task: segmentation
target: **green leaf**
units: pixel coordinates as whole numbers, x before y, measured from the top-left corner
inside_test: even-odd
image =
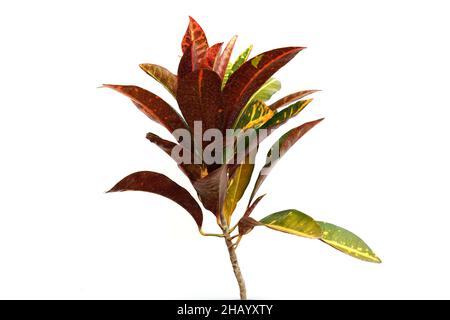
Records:
[[[317,222],[320,226],[322,230],[322,235],[321,240],[326,243],[338,250],[346,254],[359,259],[362,260],[375,263],[381,263],[381,260],[377,256],[364,241],[357,236],[351,232],[347,230],[332,224],[324,222]]]
[[[223,209],[223,214],[229,226],[231,221],[231,217],[236,207],[238,202],[242,197],[250,181],[254,167],[254,161],[249,161],[250,157],[248,156],[244,163],[240,164],[228,182],[228,186]]]
[[[253,47],[253,45],[250,45],[245,51],[240,54],[234,63],[229,63],[225,72],[224,78],[223,79],[222,88],[224,87],[227,82],[229,78],[242,64],[246,62],[250,54]]]
[[[245,130],[251,128],[255,128],[255,129],[260,127],[270,119],[275,113],[275,112],[268,107],[263,101],[257,100],[255,102],[246,106],[241,112],[233,125],[232,129],[241,129]]]
[[[139,64],[140,68],[149,75],[164,86],[174,97],[176,97],[177,85],[177,79],[176,75],[175,75],[165,68],[158,65],[152,64]]]
[[[322,230],[320,226],[314,219],[307,215],[297,210],[293,209],[288,209],[290,210],[286,210],[274,213],[266,217],[259,221],[262,224],[269,228],[279,231],[303,237],[317,239],[322,236]]]

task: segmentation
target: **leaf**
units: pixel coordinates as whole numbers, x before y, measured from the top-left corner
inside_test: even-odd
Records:
[[[237,204],[244,194],[247,187],[250,181],[253,172],[254,166],[254,158],[251,162],[248,155],[244,163],[240,164],[235,171],[233,175],[229,180],[223,209],[223,215],[226,220],[228,225],[230,225],[232,215],[237,205]]]
[[[317,222],[320,226],[323,232],[321,240],[326,243],[338,250],[346,254],[359,259],[370,262],[377,263],[381,263],[381,260],[377,256],[364,241],[357,236],[351,232],[347,230],[332,224],[324,222]]]
[[[183,54],[180,60],[178,68],[178,81],[185,76],[190,73],[197,69],[198,64],[197,57],[192,45],[190,45]]]
[[[116,184],[109,192],[134,191],[143,191],[158,194],[172,200],[188,211],[194,219],[200,231],[203,219],[202,210],[198,204],[188,191],[164,175],[155,172],[145,171],[136,172],[126,177]]]
[[[222,84],[222,79],[224,78],[225,72],[229,62],[233,49],[237,39],[237,36],[234,36],[228,43],[224,50],[220,56],[217,60],[215,65],[214,66],[214,70],[218,73]]]
[[[246,62],[250,54],[253,47],[253,45],[250,45],[245,51],[240,54],[234,63],[228,63],[228,65],[223,78],[222,87],[223,88],[227,82],[230,76],[245,62]]]
[[[198,195],[205,208],[210,211],[217,216],[219,215],[223,205],[227,189],[227,165],[223,165],[203,178],[192,181],[192,183],[197,192]]]
[[[266,164],[261,170],[259,174],[250,198],[250,203],[260,187],[268,175],[275,165],[288,150],[305,134],[316,125],[324,119],[319,119],[317,120],[305,123],[289,131],[285,134],[272,146],[267,155],[266,160]],[[278,157],[274,154],[272,150],[277,150],[277,148],[279,152]]]
[[[287,105],[308,95],[316,92],[320,90],[303,90],[305,91],[301,91],[293,93],[287,96],[280,99],[269,106],[272,110],[276,110],[281,108]]]
[[[299,52],[304,48],[300,47],[288,47],[273,50],[261,54],[246,62],[231,75],[223,90],[224,100],[224,105],[228,107],[225,113],[225,128],[229,128],[234,122],[239,113],[256,91],[277,71],[288,62]]]
[[[269,228],[279,231],[304,237],[316,239],[322,237],[322,230],[320,226],[314,219],[307,215],[297,210],[292,209],[277,212],[266,217],[259,221],[262,224]]]
[[[243,217],[249,217],[258,204],[266,195],[267,194],[263,194],[256,199],[255,200],[247,209],[244,214]]]
[[[264,101],[265,102],[269,100],[273,95],[281,89],[281,82],[274,78],[271,78],[262,85],[252,96],[247,104],[251,104],[258,100]]]
[[[306,100],[302,100],[297,102],[282,110],[275,113],[274,116],[263,125],[262,128],[271,129],[277,128],[286,122],[300,113],[312,100],[313,99],[310,99]]]
[[[194,51],[195,51],[195,55],[199,61],[203,59],[209,46],[207,40],[205,33],[199,24],[191,17],[189,17],[189,24],[183,39],[182,42],[182,50],[184,54],[191,45]]]
[[[251,128],[255,128],[255,129],[260,127],[265,123],[276,113],[272,110],[262,101],[257,100],[252,104],[247,105],[240,113],[232,127],[234,129],[241,129],[245,130]]]
[[[142,88],[135,86],[111,85],[107,84],[102,87],[110,88],[125,95],[132,100],[139,109],[152,120],[159,123],[168,129],[172,134],[175,129],[186,128],[186,124],[183,119],[171,106],[158,96]]]
[[[207,168],[202,164],[194,164],[192,158],[190,163],[179,163],[178,165],[180,168],[186,175],[190,180],[193,180],[201,178],[207,175]],[[149,132],[146,136],[147,139],[158,146],[161,149],[172,158],[172,150],[177,144],[173,142],[164,139],[160,137],[155,134]],[[190,151],[186,149],[186,152]],[[173,159],[176,161],[178,159]]]
[[[216,124],[221,122],[223,110],[220,84],[221,86],[221,80],[215,72],[207,69],[199,69],[187,75],[183,78],[179,80],[177,95],[177,100],[181,111],[189,127],[192,129],[194,128],[194,121],[202,121],[203,129],[216,128]]]
[[[152,64],[139,64],[140,68],[149,75],[164,86],[174,97],[176,97],[177,83],[177,77],[165,68],[158,65]]]
[[[257,226],[261,225],[259,222],[254,219],[250,217],[244,217],[239,221],[238,226],[239,238],[249,233],[253,230],[255,226]]]
[[[200,63],[200,67],[203,68],[213,69],[214,65],[217,60],[219,56],[220,51],[223,44],[224,43],[218,43],[208,48],[206,54],[204,58]]]

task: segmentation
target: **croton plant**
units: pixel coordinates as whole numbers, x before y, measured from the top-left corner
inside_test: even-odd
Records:
[[[317,90],[305,90],[290,94],[274,102],[268,102],[276,92],[280,90],[281,83],[272,76],[301,51],[304,47],[286,47],[268,51],[250,58],[252,46],[243,51],[234,61],[229,61],[237,38],[233,37],[224,47],[223,42],[209,46],[205,33],[196,21],[190,17],[189,25],[181,43],[182,55],[176,75],[165,68],[155,64],[140,64],[141,69],[164,86],[177,101],[179,112],[160,97],[140,87],[131,85],[103,85],[129,97],[134,105],[148,117],[166,128],[174,137],[173,141],[166,140],[153,133],[147,133],[146,138],[155,144],[176,161],[182,172],[187,176],[196,192],[198,199],[185,189],[161,173],[146,171],[135,172],[119,181],[109,192],[134,190],[158,194],[172,200],[182,207],[192,216],[201,235],[224,238],[239,287],[241,299],[246,299],[246,289],[236,255],[236,249],[242,238],[247,235],[256,227],[263,226],[274,230],[321,241],[353,257],[369,262],[380,263],[379,259],[366,243],[354,234],[333,224],[316,220],[297,209],[286,209],[257,220],[250,216],[265,195],[258,196],[258,191],[268,174],[281,157],[307,132],[323,120],[321,119],[305,123],[283,134],[272,147],[267,155],[266,162],[259,172],[249,194],[248,204],[233,226],[232,218],[238,202],[242,199],[250,183],[255,164],[254,160],[261,142],[285,123],[299,114],[313,99],[303,99]],[[221,232],[209,233],[202,228],[204,210],[214,214]]]

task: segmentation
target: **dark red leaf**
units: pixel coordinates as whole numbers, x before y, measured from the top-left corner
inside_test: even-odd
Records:
[[[261,225],[261,223],[254,219],[250,217],[244,217],[238,222],[238,226],[239,236],[240,238],[245,235],[251,232],[255,226]]]
[[[143,191],[158,194],[172,200],[188,211],[194,219],[199,229],[201,229],[203,218],[202,210],[198,204],[188,191],[164,175],[155,172],[145,171],[136,172],[124,178],[111,189],[107,192],[136,191]]]
[[[305,123],[289,131],[285,134],[274,144],[269,152],[268,152],[265,165],[262,169],[259,174],[250,198],[250,203],[254,197],[267,176],[282,156],[302,137],[311,129],[316,125],[323,120],[323,118],[317,120]],[[275,157],[272,155],[272,151],[277,143],[278,145],[279,157]]]
[[[197,57],[195,54],[195,50],[194,50],[192,45],[185,50],[185,51],[179,63],[178,70],[178,83],[181,78],[182,78],[196,69],[197,69]]]
[[[221,121],[223,112],[221,90],[221,81],[218,75],[213,71],[206,69],[200,69],[191,73],[180,79],[178,84],[177,99],[180,109],[187,122],[188,126],[192,129],[194,125],[194,121],[202,121],[203,130],[216,127],[216,123]]]
[[[193,156],[191,156],[191,163],[179,163],[180,168],[186,175],[190,180],[194,180],[199,179],[207,174],[207,168],[202,164],[194,164]],[[172,157],[172,151],[174,147],[178,146],[178,144],[164,139],[155,134],[151,133],[147,133],[146,138],[150,141],[155,144],[171,157]],[[185,148],[186,152],[189,152],[189,149]],[[178,159],[173,159],[176,160]]]
[[[217,216],[222,209],[227,189],[228,178],[227,175],[227,165],[223,165],[217,169],[203,178],[198,180],[192,181],[192,183],[197,192],[200,199],[206,209],[210,211]]]
[[[246,62],[238,69],[233,73],[225,86],[223,91],[224,99],[224,105],[228,107],[225,112],[225,128],[230,128],[240,112],[254,93],[277,71],[287,63],[299,52],[305,48],[301,47],[287,47],[273,50],[263,53]]]
[[[130,98],[139,109],[151,119],[159,123],[168,129],[171,133],[175,130],[181,128],[186,128],[186,125],[183,119],[171,106],[158,96],[142,88],[135,86],[113,85],[104,85],[104,87],[110,88],[119,92]]]
[[[247,209],[244,214],[243,217],[249,217],[250,215],[256,207],[260,201],[264,198],[266,194],[264,194],[255,199],[255,200]]]
[[[301,91],[293,93],[280,99],[269,106],[271,110],[276,110],[294,102],[301,99],[306,96],[313,93],[314,93],[320,90],[303,90],[305,91]]]

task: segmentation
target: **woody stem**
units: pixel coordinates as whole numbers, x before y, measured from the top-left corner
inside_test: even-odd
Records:
[[[235,249],[234,244],[232,241],[232,237],[230,235],[229,231],[225,228],[223,233],[225,238],[225,242],[227,246],[231,262],[235,276],[239,286],[241,300],[245,300],[247,299],[245,282],[243,277],[239,266]]]

